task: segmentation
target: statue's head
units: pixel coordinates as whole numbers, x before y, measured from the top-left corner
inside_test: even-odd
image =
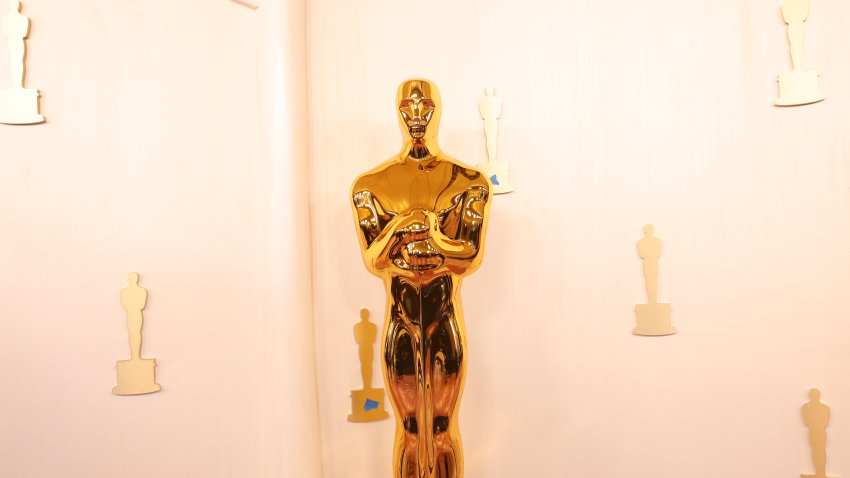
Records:
[[[819,390],[815,388],[814,388],[809,391],[809,395],[810,399],[814,402],[818,402],[820,399],[821,394]]]
[[[360,310],[360,316],[362,321],[368,321],[369,315],[369,310],[364,308]]]
[[[494,95],[494,88],[489,86],[487,87],[485,87],[485,95],[489,97]]]
[[[131,272],[128,276],[128,281],[130,285],[137,285],[139,280],[139,274],[135,272]]]
[[[21,8],[20,0],[9,0],[8,2],[11,9],[15,12],[19,12]]]
[[[441,111],[441,101],[438,87],[429,80],[418,78],[404,81],[399,87],[397,95],[397,104],[402,130],[413,142],[430,143],[436,144],[437,134]]]
[[[652,236],[654,233],[654,226],[651,224],[646,224],[644,227],[644,233],[648,236]]]

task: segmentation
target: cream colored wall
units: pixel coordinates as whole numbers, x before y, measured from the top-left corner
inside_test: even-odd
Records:
[[[63,478],[120,477],[239,478],[319,475],[314,386],[308,359],[312,359],[309,258],[289,253],[309,239],[308,210],[282,211],[281,204],[305,197],[303,155],[306,151],[304,85],[304,3],[267,0],[262,14],[228,1],[46,1],[26,0],[23,11],[32,19],[27,84],[42,90],[42,110],[49,122],[33,127],[0,126],[0,385],[0,476],[7,478]],[[120,398],[109,393],[116,381],[114,361],[128,357],[127,333],[118,294],[129,271],[138,271],[150,297],[145,315],[143,355],[156,358],[162,393]],[[0,86],[8,83],[8,70],[0,67]],[[7,65],[6,48],[0,48],[0,65]]]
[[[850,388],[846,374],[850,353],[850,65],[846,60],[848,4],[837,0],[812,1],[805,63],[821,71],[825,102],[793,109],[775,109],[776,75],[791,68],[779,0],[737,2],[650,0],[637,3],[613,0],[543,1],[400,1],[348,2],[313,0],[309,14],[313,168],[314,286],[321,427],[326,478],[390,476],[392,423],[348,424],[349,390],[361,387],[351,327],[361,306],[381,315],[384,305],[383,286],[362,267],[347,195],[353,177],[396,153],[401,143],[392,104],[398,82],[413,75],[431,78],[441,87],[445,108],[440,142],[448,153],[471,164],[485,161],[482,127],[475,106],[489,83],[504,101],[499,157],[511,163],[516,193],[494,198],[484,266],[465,282],[463,294],[469,340],[469,371],[461,414],[468,477],[643,477],[788,476],[813,471],[799,409],[810,387],[820,387],[833,412],[829,443],[829,471],[836,476],[850,475]],[[633,305],[645,299],[636,242],[649,221],[666,244],[661,262],[660,299],[671,302],[678,335],[664,338],[635,337]]]
[[[825,103],[785,111],[772,107],[776,75],[789,66],[778,2],[759,0],[739,5],[651,0],[634,6],[611,0],[571,2],[429,2],[372,2],[367,5],[313,0],[309,14],[311,122],[304,125],[303,6],[266,0],[256,13],[231,2],[28,2],[23,11],[33,19],[27,85],[41,89],[45,126],[0,128],[0,374],[0,477],[388,477],[392,424],[349,425],[349,390],[360,387],[352,329],[359,307],[383,310],[383,290],[360,263],[347,195],[352,178],[396,152],[400,144],[392,101],[398,81],[416,75],[431,77],[443,88],[443,147],[470,164],[486,159],[476,105],[485,84],[494,84],[504,103],[500,156],[511,163],[517,193],[494,198],[485,265],[466,281],[463,294],[470,340],[470,365],[462,415],[468,476],[711,476],[725,474],[779,476],[811,471],[799,410],[809,387],[818,386],[833,409],[829,470],[838,477],[850,474],[846,364],[850,358],[848,143],[850,67],[842,60],[849,6],[835,0],[815,1],[810,19],[806,63],[821,70]],[[118,292],[128,271],[137,270],[149,291],[144,354],[158,359],[162,393],[141,397],[113,397],[114,362],[128,353]],[[645,222],[654,222],[664,243],[660,296],[673,304],[678,336],[656,339],[632,337],[633,305],[644,298],[635,243]],[[313,279],[308,266],[308,185],[312,188]],[[318,385],[312,384],[310,315],[315,315]],[[318,391],[321,427],[311,426]],[[314,460],[321,447],[324,472]]]

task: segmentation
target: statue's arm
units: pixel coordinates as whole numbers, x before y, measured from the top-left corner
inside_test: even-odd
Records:
[[[486,206],[490,196],[487,188],[480,186],[473,186],[465,192],[461,198],[462,203],[458,209],[458,214],[450,213],[446,219],[458,221],[452,238],[443,232],[449,225],[439,219],[437,215],[432,212],[427,213],[429,219],[432,244],[447,260],[466,262],[473,260],[479,252],[481,239],[486,223]]]
[[[395,215],[383,210],[379,203],[370,192],[364,190],[354,194],[353,199],[358,227],[362,253],[367,264],[374,270],[383,270],[390,266],[392,262],[389,256],[399,239],[395,234],[398,228],[404,225],[404,221],[410,217],[410,213]]]

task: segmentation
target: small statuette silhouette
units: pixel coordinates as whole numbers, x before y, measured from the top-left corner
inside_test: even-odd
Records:
[[[44,117],[39,114],[38,98],[39,94],[38,90],[24,88],[26,48],[25,40],[28,36],[30,23],[28,18],[20,12],[21,5],[19,0],[6,0],[11,10],[0,19],[8,48],[12,83],[12,87],[7,89],[0,89],[0,123],[20,125],[41,123],[45,121]]]
[[[377,337],[377,326],[369,321],[369,311],[362,308],[360,312],[361,320],[354,327],[354,335],[359,348],[359,355],[361,366],[361,373],[364,389],[351,391],[352,407],[352,413],[347,419],[352,422],[364,422],[375,421],[388,418],[388,414],[384,408],[384,388],[372,389],[372,379],[373,347]]]
[[[113,389],[113,394],[120,395],[134,395],[150,393],[160,391],[161,387],[155,380],[156,359],[142,359],[141,354],[143,318],[142,311],[146,305],[147,295],[147,290],[138,285],[139,277],[138,273],[132,272],[128,276],[129,286],[121,290],[120,296],[122,305],[126,312],[126,323],[129,331],[130,359],[117,361],[118,383]]]
[[[510,182],[508,163],[497,161],[498,137],[498,120],[501,113],[502,101],[493,95],[494,91],[492,87],[485,87],[485,98],[479,102],[479,113],[484,122],[484,129],[488,159],[488,163],[481,163],[476,166],[490,181],[493,186],[493,194],[502,194],[512,192],[514,189]]]
[[[805,424],[809,430],[808,436],[810,444],[812,458],[815,470],[815,475],[810,475],[802,474],[800,478],[834,478],[826,475],[826,448],[827,436],[826,429],[829,423],[830,417],[830,408],[826,405],[820,402],[820,390],[812,388],[809,392],[810,401],[803,405],[802,410],[803,419]]]
[[[803,48],[805,32],[804,23],[808,17],[810,0],[786,0],[781,8],[783,17],[788,26],[787,31],[792,63],[792,70],[779,76],[779,95],[774,104],[778,106],[792,106],[809,104],[821,101],[825,97],[819,92],[818,79],[819,74],[817,70],[803,70]]]
[[[648,304],[636,304],[637,325],[633,330],[633,334],[647,336],[657,336],[668,335],[676,333],[676,329],[671,326],[671,305],[667,303],[658,303],[657,299],[658,283],[658,259],[660,258],[662,245],[661,240],[654,236],[654,226],[648,223],[644,228],[645,237],[638,241],[638,250],[643,262],[643,266],[646,283],[646,290],[648,298]]]

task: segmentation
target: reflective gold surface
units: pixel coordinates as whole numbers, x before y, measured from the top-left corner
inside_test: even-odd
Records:
[[[463,459],[457,416],[465,375],[466,338],[459,292],[462,278],[475,270],[482,260],[490,194],[488,181],[480,172],[444,154],[436,143],[441,106],[439,91],[433,83],[421,78],[404,81],[398,91],[397,104],[404,145],[399,154],[357,178],[352,189],[352,199],[364,262],[369,270],[384,280],[388,298],[382,349],[384,376],[396,417],[396,434],[393,459],[394,478],[458,478],[463,476]]]

